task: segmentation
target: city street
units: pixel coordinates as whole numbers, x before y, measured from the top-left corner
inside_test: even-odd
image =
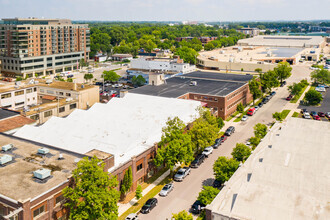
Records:
[[[284,99],[289,93],[286,86],[275,89],[276,94],[270,101],[257,111],[255,115],[251,117],[245,122],[226,122],[225,129],[231,125],[235,126],[236,130],[234,134],[227,139],[219,148],[214,150],[212,154],[205,161],[198,169],[192,169],[191,174],[185,178],[183,182],[174,182],[174,190],[165,198],[159,198],[157,195],[158,201],[158,205],[148,214],[139,214],[139,219],[148,220],[158,220],[171,219],[172,213],[177,213],[183,210],[189,211],[191,206],[197,198],[199,193],[201,190],[203,185],[212,185],[214,178],[212,167],[216,159],[220,156],[231,156],[232,149],[236,146],[236,143],[245,143],[249,138],[253,136],[253,126],[258,123],[269,124],[275,120],[272,118],[272,114],[277,111],[278,112],[282,111],[290,103]],[[305,78],[309,78],[310,70],[305,66],[294,66],[292,76],[287,80],[288,84],[287,85]]]

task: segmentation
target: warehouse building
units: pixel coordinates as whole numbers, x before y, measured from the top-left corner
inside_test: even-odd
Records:
[[[193,100],[197,100],[203,102],[203,105],[211,109],[212,113],[219,117],[226,118],[236,111],[236,108],[239,103],[246,104],[252,101],[252,96],[249,91],[248,81],[252,79],[252,75],[230,74],[196,71],[189,73],[167,79],[166,80],[162,74],[153,74],[149,75],[149,85],[130,90],[130,93],[134,93],[141,94],[164,97],[184,99]]]
[[[244,164],[242,164],[221,190],[211,204],[206,207],[206,220],[243,220],[250,219],[259,220],[298,219],[302,220],[319,219],[329,219],[330,215],[330,182],[329,175],[330,171],[329,160],[330,150],[329,146],[330,140],[329,134],[330,126],[329,122],[324,122],[295,118],[289,118],[286,122],[275,124]]]

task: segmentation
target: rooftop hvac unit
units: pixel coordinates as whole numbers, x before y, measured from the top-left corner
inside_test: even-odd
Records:
[[[190,84],[190,86],[197,86],[197,81],[191,81]]]
[[[51,78],[50,80],[49,78],[47,81],[46,79],[46,84],[51,84],[52,82]]]
[[[42,180],[45,179],[51,175],[51,170],[49,169],[42,168],[40,169],[39,169],[35,171],[33,171],[33,173],[34,177]]]
[[[2,146],[2,151],[6,151],[4,152],[11,150],[13,148],[13,144],[9,144]]]
[[[12,161],[12,156],[8,155],[4,155],[0,157],[0,165],[6,164],[7,163],[11,161]]]
[[[38,151],[39,154],[44,154],[44,155],[48,153],[49,153],[49,149],[47,148],[39,148]]]
[[[73,98],[66,98],[66,102],[69,102],[73,100]]]

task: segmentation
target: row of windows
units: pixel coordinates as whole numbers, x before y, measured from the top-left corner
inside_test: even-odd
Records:
[[[5,93],[7,94],[2,94],[1,97],[1,99],[4,99],[12,97],[12,93]],[[26,89],[26,93],[32,93],[32,91],[36,92],[37,90],[37,88],[28,88],[30,89]],[[19,90],[21,91],[15,91],[15,96],[23,95],[24,94],[24,90]]]
[[[228,110],[232,107],[239,103],[240,102],[244,99],[246,98],[246,96],[242,96],[241,98],[237,100],[233,103],[229,105],[228,104],[227,110]]]
[[[33,210],[33,218],[36,218],[42,214],[46,211],[47,211],[47,208],[45,204],[41,206],[36,209]],[[55,206],[62,202],[64,200],[64,196],[62,195],[60,195],[56,197],[55,200]]]
[[[242,88],[240,89],[234,93],[229,96],[228,96],[227,100],[229,100],[241,93],[245,91],[245,88]]]
[[[194,98],[195,100],[199,100],[212,101],[218,101],[218,98],[214,97],[203,96],[199,96],[195,95]]]
[[[55,92],[54,90],[47,90],[46,93],[50,94],[54,94]],[[60,95],[62,96],[65,94],[62,92],[58,92],[56,91],[56,95]],[[66,96],[71,97],[71,93],[65,93]],[[45,93],[45,90],[44,89],[40,89],[41,94],[42,93]]]

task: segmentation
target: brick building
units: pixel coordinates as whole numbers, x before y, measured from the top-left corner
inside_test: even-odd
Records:
[[[1,69],[3,75],[12,77],[19,76],[25,77],[26,76],[32,77],[36,74],[41,75],[47,75],[68,70],[76,69],[79,61],[83,59],[87,60],[90,52],[90,32],[87,24],[72,24],[70,19],[46,19],[28,18],[29,19],[16,18],[12,19],[2,19],[4,24],[0,24],[0,59],[2,64]]]
[[[174,98],[186,99],[200,101],[204,103],[204,106],[211,108],[212,112],[219,117],[226,118],[236,111],[236,107],[239,103],[246,104],[252,101],[252,96],[249,91],[248,81],[252,79],[252,75],[229,74],[210,72],[205,72],[198,71],[189,73],[174,77],[165,80],[161,75],[154,74],[149,76],[149,85],[134,89],[129,91],[133,93]]]

